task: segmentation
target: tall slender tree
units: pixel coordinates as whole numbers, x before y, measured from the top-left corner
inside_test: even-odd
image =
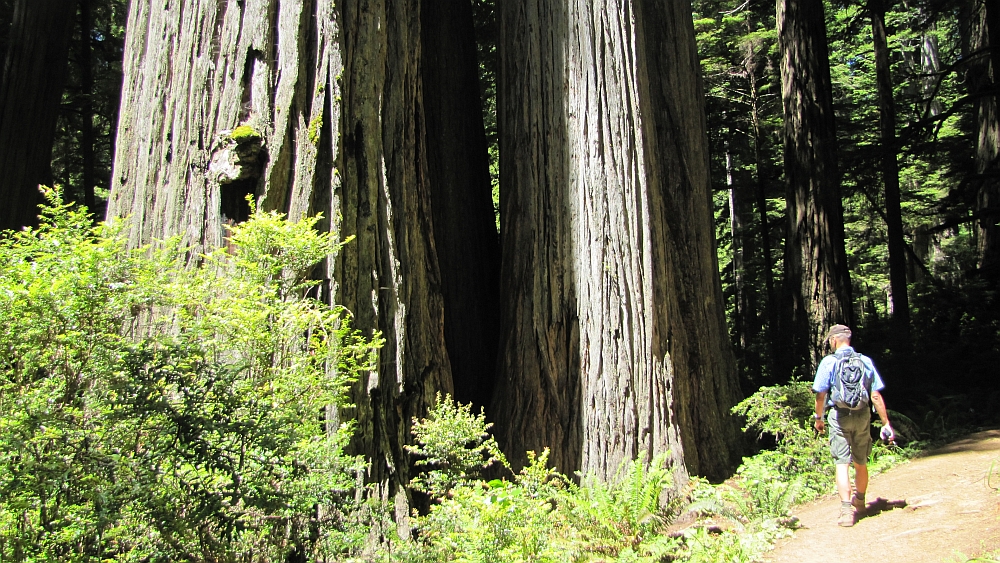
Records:
[[[65,0],[17,0],[14,5],[0,80],[0,169],[3,173],[0,183],[0,194],[5,202],[0,208],[0,229],[17,229],[23,226],[37,224],[37,204],[42,200],[37,188],[40,183],[51,183],[50,165],[55,127],[66,71],[70,35],[76,3]]]
[[[80,70],[80,84],[82,92],[80,107],[81,130],[80,135],[81,140],[80,147],[82,162],[82,180],[85,206],[92,210],[96,209],[95,186],[97,182],[96,177],[96,144],[94,122],[94,107],[93,98],[95,94],[93,72],[93,17],[92,0],[79,0],[79,11],[80,33],[78,49],[78,62]]]
[[[896,137],[896,116],[885,19],[886,11],[885,0],[871,0],[869,5],[876,67],[881,143],[881,172],[884,188],[885,211],[888,240],[889,274],[891,291],[894,346],[898,351],[909,343],[910,317],[907,283],[906,246],[903,231],[900,197],[899,172]]]
[[[725,328],[712,224],[703,100],[689,5],[684,1],[617,0],[514,0],[500,3],[500,83],[502,286],[503,301],[499,391],[493,401],[498,434],[514,460],[522,450],[552,447],[551,461],[560,469],[611,478],[623,461],[669,452],[682,476],[685,464],[693,472],[722,478],[739,457],[736,426],[727,409],[737,400],[735,364]]]
[[[786,185],[787,229],[784,260],[786,301],[792,310],[786,312],[783,341],[792,343],[792,350],[782,358],[794,363],[785,369],[800,369],[804,374],[817,364],[824,351],[824,330],[833,323],[852,323],[851,287],[846,256],[829,63],[823,0],[777,0],[777,15],[784,115],[784,165]]]

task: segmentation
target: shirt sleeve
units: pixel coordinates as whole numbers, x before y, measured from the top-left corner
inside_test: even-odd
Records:
[[[884,390],[885,386],[881,377],[870,358],[864,357],[865,361],[868,366],[871,370],[873,375],[872,387],[872,391],[879,391]]]
[[[827,356],[819,363],[812,388],[814,393],[828,392],[831,385],[831,380],[832,370],[835,360],[833,356]]]

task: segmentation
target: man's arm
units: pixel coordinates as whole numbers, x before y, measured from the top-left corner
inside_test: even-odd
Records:
[[[871,396],[872,403],[882,422],[883,426],[889,426],[890,424],[884,400],[880,392],[878,391],[872,391]]]
[[[823,432],[825,427],[825,421],[823,417],[825,410],[826,397],[827,393],[824,391],[815,393],[815,404],[814,427],[818,432]]]

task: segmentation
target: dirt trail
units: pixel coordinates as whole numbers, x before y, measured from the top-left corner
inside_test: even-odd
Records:
[[[781,541],[763,560],[772,563],[803,563],[829,561],[844,563],[876,561],[910,563],[960,561],[959,553],[969,556],[1000,548],[1000,495],[988,487],[986,480],[993,463],[993,487],[1000,481],[1000,430],[991,430],[972,435],[871,479],[867,494],[868,514],[849,528],[836,526],[840,503],[838,497],[828,496],[799,507],[795,512],[803,527],[793,537]]]

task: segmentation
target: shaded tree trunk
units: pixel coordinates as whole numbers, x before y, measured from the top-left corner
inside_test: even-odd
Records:
[[[889,271],[892,305],[893,344],[896,352],[905,350],[909,342],[910,320],[907,283],[906,254],[906,243],[903,233],[895,124],[895,108],[888,50],[884,0],[873,0],[870,7],[876,67],[881,139],[881,170],[884,187],[888,241]]]
[[[371,335],[379,330],[386,341],[380,355],[378,371],[362,378],[350,392],[355,408],[337,415],[357,420],[352,448],[371,461],[369,480],[378,483],[382,498],[395,501],[399,520],[406,519],[409,503],[402,485],[409,480],[410,461],[404,450],[412,417],[424,415],[438,391],[453,392],[450,362],[445,345],[445,309],[435,239],[431,178],[454,155],[429,150],[422,77],[420,3],[415,0],[190,0],[168,3],[134,0],[129,14],[124,87],[109,213],[111,217],[129,216],[132,245],[176,234],[196,249],[223,244],[225,224],[245,220],[249,211],[243,196],[252,195],[261,209],[286,211],[293,220],[319,211],[325,214],[321,226],[353,240],[315,274],[325,280],[323,296],[352,310],[354,326]],[[435,118],[449,124],[448,106]]]
[[[0,168],[3,172],[0,182],[0,194],[5,202],[0,208],[0,229],[18,229],[27,225],[37,225],[37,206],[42,198],[36,187],[41,183],[50,183],[50,165],[55,127],[65,78],[75,3],[65,0],[16,0],[0,80]]]
[[[824,338],[826,329],[833,323],[852,324],[851,289],[846,257],[828,53],[822,0],[777,0],[777,14],[784,114],[784,165],[786,180],[787,229],[784,266],[785,274],[786,309],[782,340],[791,343],[791,352],[780,355],[785,362],[792,362],[783,371],[799,370],[799,375],[808,376],[825,352]]]
[[[434,229],[445,309],[445,333],[457,399],[483,407],[489,405],[495,377],[499,322],[499,282],[500,252],[492,200],[487,141],[482,109],[472,6],[469,0],[423,0],[421,4],[423,93],[429,165],[429,182],[432,192]]]
[[[92,62],[92,45],[93,17],[91,0],[80,0],[79,4],[80,24],[79,65],[80,69],[80,82],[82,98],[80,106],[81,116],[80,147],[83,169],[82,179],[85,206],[92,212],[96,212],[95,187],[97,181],[95,169],[95,155],[94,110],[93,98],[95,94],[94,89]]]
[[[765,288],[765,299],[766,339],[768,343],[769,358],[763,360],[772,374],[779,347],[777,345],[778,309],[777,298],[775,294],[774,269],[774,261],[772,256],[771,227],[768,215],[766,174],[764,170],[766,165],[764,153],[764,137],[761,124],[762,114],[760,87],[756,72],[763,65],[749,50],[745,63],[750,89],[750,94],[752,138],[755,167],[754,179],[755,189],[755,201],[760,228],[760,241],[763,262],[762,266]]]
[[[703,101],[689,5],[683,2],[550,0],[521,0],[500,3],[500,56],[501,212],[503,324],[498,392],[493,401],[497,433],[513,462],[524,461],[523,451],[552,447],[551,462],[561,470],[612,479],[623,461],[669,453],[680,479],[688,470],[718,478],[727,474],[739,457],[737,425],[727,409],[737,401],[737,375],[725,325],[714,239]]]
[[[976,95],[974,120],[976,141],[975,164],[978,188],[976,199],[976,212],[983,214],[977,223],[978,265],[981,272],[990,278],[1000,278],[1000,117],[998,113],[998,100],[1000,93],[997,77],[997,67],[1000,63],[1000,20],[1000,8],[985,0],[974,0],[971,12],[970,48],[975,58],[969,69],[969,82],[971,92]]]

